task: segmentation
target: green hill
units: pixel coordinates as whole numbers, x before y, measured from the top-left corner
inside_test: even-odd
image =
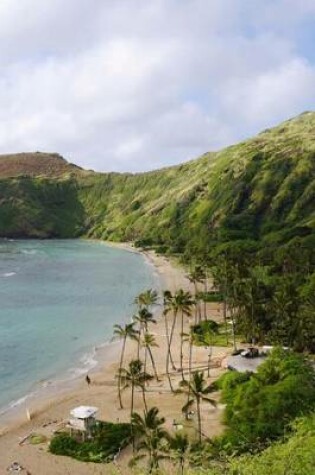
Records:
[[[202,247],[213,237],[225,240],[236,239],[267,239],[278,242],[286,241],[296,235],[307,236],[314,232],[315,221],[315,112],[307,112],[274,128],[263,132],[254,138],[215,153],[208,153],[197,159],[181,165],[141,174],[126,174],[86,172],[65,162],[61,157],[54,155],[54,166],[50,155],[40,154],[23,155],[23,165],[13,166],[12,156],[0,157],[0,236],[16,236],[67,237],[83,235],[96,238],[118,240],[135,240],[157,246],[167,246],[173,252]]]

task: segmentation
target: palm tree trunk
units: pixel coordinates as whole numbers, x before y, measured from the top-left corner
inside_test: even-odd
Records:
[[[192,358],[193,342],[192,337],[190,337],[189,342],[189,381],[191,380],[191,376],[192,362]]]
[[[190,337],[189,342],[190,347],[189,348],[189,382],[191,382],[191,376],[192,358],[192,350],[193,344],[192,337]],[[187,403],[189,402],[190,398],[190,383],[188,387],[187,399]],[[186,413],[186,419],[187,417],[187,411]]]
[[[204,298],[203,302],[204,312],[204,320],[207,320],[207,301],[205,299],[207,295],[208,290],[207,285],[207,272],[205,272],[204,289]]]
[[[148,350],[150,358],[152,365],[152,366],[156,380],[156,381],[160,381],[158,377],[158,375],[155,363],[153,356],[152,351],[150,347],[151,346],[148,346]]]
[[[197,395],[196,400],[197,411],[198,423],[198,427],[199,441],[200,445],[202,441],[201,436],[202,432],[201,431],[201,421],[200,404],[200,399]]]
[[[183,341],[184,323],[184,315],[182,310],[181,315],[181,335],[180,352],[180,366],[182,375],[182,379],[185,380],[183,365]]]
[[[170,354],[170,352],[167,352],[166,361],[166,372],[169,383],[170,388],[172,392],[174,392],[174,388],[173,388],[170,375],[169,370]]]
[[[181,475],[185,474],[184,473],[184,464],[185,462],[183,457],[181,457],[180,462],[180,469]]]
[[[145,384],[141,385],[142,397],[143,397],[144,409],[145,415],[147,414],[148,410],[147,411],[147,406],[145,394],[145,389],[144,385]]]
[[[195,311],[194,324],[197,325],[198,321],[198,312],[197,305],[197,301],[195,301],[194,308],[195,306]]]
[[[131,388],[131,400],[130,415],[130,419],[134,411],[134,381],[132,381]]]
[[[226,339],[226,343],[228,346],[229,342],[228,330],[227,317],[227,302],[226,295],[224,295],[223,308],[223,316],[225,327]]]
[[[198,287],[196,281],[194,282],[195,298],[196,302],[196,306],[198,317],[198,322],[199,324],[202,318],[200,304],[198,296]]]
[[[210,376],[210,365],[212,353],[212,349],[209,345],[208,361],[207,370],[208,379]]]
[[[234,310],[232,307],[231,312],[232,328],[233,347],[234,351],[238,350],[237,349],[236,343],[235,328]]]
[[[144,373],[146,373],[147,363],[147,351],[148,349],[146,345],[145,347],[144,362]]]
[[[171,353],[170,344],[169,330],[167,320],[167,315],[165,315],[165,327],[167,342],[168,351],[171,364],[172,364],[172,367],[174,367],[174,364]]]
[[[130,417],[130,421],[132,421],[132,417],[134,405],[134,381],[132,381],[131,390],[131,400]],[[134,435],[133,426],[131,422],[131,432],[132,444],[133,454],[135,454],[135,439]]]
[[[137,353],[137,359],[140,360],[140,347],[141,341],[142,327],[140,322],[139,324],[139,331],[138,340],[137,344],[138,342]]]
[[[170,356],[171,354],[171,348],[173,336],[176,323],[177,317],[177,312],[178,311],[174,312],[172,325],[171,330],[169,342]],[[175,367],[173,360],[172,363],[172,368],[175,372],[176,369],[176,365]]]
[[[122,349],[121,354],[119,369],[118,382],[118,395],[119,399],[120,409],[123,409],[123,406],[121,394],[121,371],[123,364],[124,355],[125,351],[126,341],[127,335],[125,335],[123,341]]]

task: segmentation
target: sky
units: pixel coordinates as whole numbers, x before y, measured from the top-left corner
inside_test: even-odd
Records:
[[[179,163],[239,141],[304,111],[315,110],[315,0],[25,0],[0,0],[0,153],[31,151],[58,152],[68,160],[85,168],[101,171],[145,171]]]

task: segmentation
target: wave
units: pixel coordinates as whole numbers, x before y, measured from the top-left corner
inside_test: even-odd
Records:
[[[2,416],[8,413],[12,410],[17,408],[23,404],[24,402],[36,394],[34,393],[29,393],[16,400],[14,400],[8,404],[0,410],[0,416]]]
[[[2,273],[2,277],[9,278],[7,277],[11,277],[17,274],[15,273],[17,272],[8,272],[3,274]]]
[[[96,358],[97,347],[94,347],[92,351],[83,355],[79,360],[80,365],[76,368],[71,368],[69,371],[71,375],[72,378],[77,378],[77,377],[85,374],[92,369],[97,366],[98,362]]]

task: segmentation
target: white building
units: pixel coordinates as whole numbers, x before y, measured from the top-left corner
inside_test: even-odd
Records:
[[[90,437],[92,430],[95,425],[96,421],[95,416],[98,411],[98,407],[86,406],[80,406],[75,408],[70,411],[70,415],[71,417],[67,426],[70,430],[70,436],[74,432],[78,432],[82,434],[83,440]]]

